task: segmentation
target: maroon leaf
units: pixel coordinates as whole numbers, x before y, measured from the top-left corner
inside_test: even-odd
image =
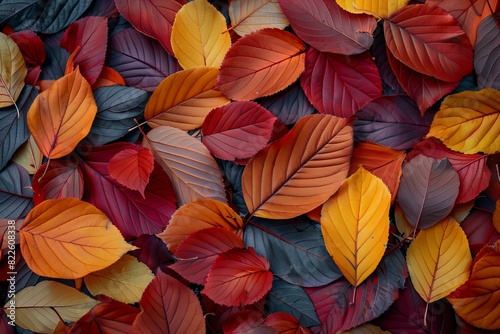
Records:
[[[376,22],[374,17],[363,14],[358,15],[350,13],[342,9],[335,1],[323,0],[280,0],[279,4],[289,21],[291,26],[296,34],[303,40],[310,45],[320,51],[349,55],[361,53],[367,50],[373,42],[372,35],[376,27]]]
[[[41,72],[41,67],[45,60],[46,56],[44,45],[40,37],[32,31],[26,30],[16,32],[9,35],[19,47],[23,56],[25,62],[28,68],[28,73],[25,79],[25,83],[35,86],[38,80],[38,78]]]
[[[469,244],[473,253],[478,252],[485,244],[492,244],[500,239],[500,232],[496,230],[493,224],[493,216],[491,212],[478,208],[473,208],[469,214],[461,224],[469,242]]]
[[[263,325],[263,317],[262,313],[254,310],[244,310],[232,314],[228,317],[224,323],[223,328],[223,332],[226,334],[252,333],[265,334],[276,334],[276,330],[269,326]]]
[[[293,316],[287,313],[283,312],[274,312],[276,313],[269,314],[264,320],[263,324],[267,326],[271,327],[279,333],[290,334],[304,334],[311,333],[310,330],[300,325],[299,321]]]
[[[474,50],[474,67],[477,74],[477,80],[479,88],[489,87],[495,89],[500,89],[500,48],[497,46],[500,45],[499,23],[500,17],[500,13],[497,13],[496,16],[492,14],[481,22],[477,30],[477,38]]]
[[[301,85],[306,95],[311,102],[321,113],[330,114],[340,117],[348,118],[356,112],[364,105],[371,100],[382,95],[382,83],[375,63],[368,52],[357,55],[347,56],[337,54],[320,52],[311,47],[306,54],[306,67],[301,77]]]
[[[143,234],[131,243],[135,246],[139,248],[129,253],[134,256],[141,262],[145,263],[155,274],[160,265],[169,265],[174,263],[174,257],[167,248],[165,243],[160,239],[154,235],[147,234]]]
[[[108,19],[104,17],[92,16],[87,16],[71,24],[62,37],[60,45],[69,52],[72,53],[80,47],[73,61],[75,66],[79,66],[82,74],[91,85],[95,83],[99,76],[103,68],[106,55],[107,43],[107,36],[108,32],[107,23]]]

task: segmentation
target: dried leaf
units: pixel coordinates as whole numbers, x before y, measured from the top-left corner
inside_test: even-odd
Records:
[[[16,43],[8,36],[0,32],[0,108],[7,107],[13,105],[21,93],[22,89],[25,85],[24,80],[27,74],[27,68],[21,52]]]
[[[232,28],[238,35],[243,36],[264,28],[273,28],[284,29],[289,23],[281,8],[278,3],[278,0],[234,0],[230,2],[228,12],[232,27]]]

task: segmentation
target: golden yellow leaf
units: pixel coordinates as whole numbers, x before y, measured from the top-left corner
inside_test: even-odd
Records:
[[[0,32],[0,108],[1,108],[13,105],[19,96],[25,84],[24,80],[27,74],[27,68],[24,59],[20,50],[16,43],[8,36]]]
[[[143,263],[138,261],[134,256],[124,254],[119,260],[104,269],[91,273],[84,277],[85,284],[90,292],[94,295],[103,294],[121,302],[133,304],[139,301],[147,285],[153,280],[154,276],[148,266]]]
[[[241,36],[251,33],[264,28],[274,28],[283,29],[290,24],[289,22],[279,5],[278,0],[234,0],[230,2],[228,11],[232,27],[235,32]]]
[[[214,67],[198,67],[188,69],[174,73],[163,80],[154,91],[145,107],[144,116],[148,123],[153,128],[164,125],[175,127],[185,131],[199,128],[208,114],[213,108],[221,106],[231,101],[219,91],[214,89],[217,79],[218,69]]]
[[[28,140],[17,150],[12,159],[12,161],[18,164],[27,170],[29,174],[34,175],[38,169],[42,165],[43,156],[34,139],[31,135]]]
[[[385,251],[389,233],[389,211],[391,200],[390,192],[382,180],[360,167],[358,171],[344,181],[337,193],[327,200],[323,206],[321,214],[321,227],[326,247],[343,274],[352,285],[357,286],[361,283],[375,270]]]
[[[449,216],[430,228],[421,230],[413,242],[409,247],[407,253],[407,263],[411,280],[418,293],[428,304],[445,297],[455,290],[467,280],[469,276],[472,259],[467,238],[464,232],[456,220],[453,217]]]
[[[496,229],[496,230],[500,232],[500,197],[496,202],[496,207],[493,214],[493,224]]]
[[[396,226],[402,237],[408,238],[412,237],[413,233],[415,229],[408,221],[404,214],[404,213],[400,205],[396,201],[395,206],[394,215]]]
[[[371,15],[377,18],[385,18],[393,12],[407,5],[410,0],[336,0],[337,4],[344,9],[349,12],[357,14],[363,13]]]
[[[481,152],[487,154],[493,154],[500,151],[500,91],[489,88],[486,88],[479,91],[467,91],[447,96],[441,104],[440,109],[435,116],[427,137],[435,137],[439,139],[449,148],[456,151],[467,154],[473,154]]]
[[[5,305],[7,315],[10,312],[8,308],[13,300],[15,307],[15,325],[37,333],[53,333],[60,319],[59,316],[66,321],[73,322],[79,319],[93,307],[99,303],[76,289],[58,282],[46,280],[39,283],[34,286],[27,287],[17,292],[14,298],[8,301]]]
[[[24,224],[20,231],[20,241],[21,251],[26,262],[31,270],[39,275],[48,277],[73,279],[82,277],[90,273],[107,267],[115,262],[125,253],[136,248],[125,241],[117,228],[111,223],[106,215],[91,204],[75,198],[64,198],[47,200],[34,207],[27,216]]]
[[[186,4],[177,12],[173,25],[171,39],[172,48],[175,56],[181,66],[185,69],[198,66],[208,66],[219,67],[226,53],[231,45],[231,41],[224,16],[213,6],[206,0],[195,0]]]

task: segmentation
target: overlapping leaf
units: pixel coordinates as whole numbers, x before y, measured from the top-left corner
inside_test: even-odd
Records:
[[[265,28],[277,28],[282,29],[289,25],[288,20],[281,9],[277,0],[235,0],[230,2],[228,12],[232,28],[238,35],[243,36],[252,32]]]
[[[27,74],[27,68],[22,54],[16,43],[8,36],[0,32],[0,108],[13,105],[18,98],[24,86],[24,80]]]
[[[133,241],[132,244],[139,248],[129,253],[138,258],[139,261],[146,264],[152,271],[156,273],[159,266],[166,265],[174,263],[174,257],[168,250],[164,242],[160,239],[154,235],[144,234],[138,238]]]
[[[461,224],[461,226],[466,234],[472,251],[477,252],[485,245],[494,243],[500,239],[500,232],[495,227],[493,223],[493,217],[492,213],[478,208],[473,208],[467,217]]]
[[[34,174],[38,169],[42,163],[43,158],[43,154],[41,153],[32,136],[30,136],[26,142],[18,149],[12,158],[12,161],[24,168],[30,175]]]
[[[191,68],[171,74],[160,83],[154,91],[147,104],[144,112],[144,116],[150,126],[154,128],[162,125],[174,127],[184,130],[192,130],[201,126],[206,116],[213,108],[221,106],[229,102],[229,99],[224,96],[221,92],[215,89],[218,71],[215,67],[200,66],[200,67]]]
[[[493,224],[498,232],[500,232],[500,197],[496,202],[495,209],[493,215],[493,220],[492,218]]]
[[[154,167],[154,158],[152,152],[145,148],[140,148],[139,150],[129,149],[125,149],[119,152],[110,159],[108,168],[111,177],[128,188],[139,191],[144,198],[145,196],[144,192],[149,180],[150,175]]]
[[[15,163],[11,162],[5,168],[0,171],[0,217],[4,218],[15,219],[21,218],[26,216],[33,206],[32,197],[33,199],[33,192],[31,188],[31,182],[30,177],[26,170]]]
[[[305,46],[301,40],[291,33],[274,28],[265,28],[240,38],[228,51],[222,63],[217,80],[217,88],[230,99],[237,100],[251,100],[279,92],[294,82],[304,70]],[[248,58],[256,54],[260,55],[249,63]]]
[[[387,0],[377,0],[373,1],[357,0],[353,1],[345,0],[336,0],[336,3],[344,9],[352,13],[358,14],[363,13],[375,16],[377,18],[385,18],[393,12],[407,5],[410,0],[399,0],[395,1]]]
[[[338,188],[347,175],[353,146],[351,121],[328,115],[312,115],[303,118],[297,122],[294,128],[284,137],[268,146],[252,158],[244,170],[242,180],[244,198],[250,212],[256,217],[283,219],[296,217],[313,209],[327,200]],[[315,173],[321,165],[322,170],[321,174]],[[287,205],[292,201],[298,205],[292,206]]]
[[[280,5],[295,33],[304,41],[319,51],[335,53],[346,55],[358,54],[368,50],[373,43],[373,39],[372,35],[376,27],[376,22],[374,18],[365,14],[355,15],[343,10],[335,1],[317,0],[279,0]]]
[[[477,75],[477,79],[479,88],[484,88],[488,87],[494,89],[500,90],[500,76],[499,72],[500,68],[500,48],[497,47],[500,43],[500,36],[498,33],[498,24],[499,16],[490,15],[480,23],[477,32],[477,38],[474,50],[474,68]]]
[[[226,53],[231,45],[231,39],[226,27],[226,21],[223,15],[211,4],[206,0],[194,0],[182,6],[176,15],[173,23],[171,40],[173,53],[181,66],[185,69],[200,66],[206,66],[219,67]]]
[[[41,67],[46,59],[46,54],[42,40],[34,31],[25,30],[9,34],[9,36],[18,46],[22,54],[27,67],[28,72],[24,80],[26,84],[35,86],[41,73]]]
[[[449,148],[453,150],[468,154],[473,154],[481,152],[488,154],[492,154],[500,151],[500,142],[498,139],[500,135],[500,91],[489,88],[486,88],[476,92],[467,91],[447,96],[441,104],[440,109],[432,122],[428,137],[435,137],[439,139]]]
[[[307,328],[303,327],[295,317],[287,313],[283,312],[277,312],[268,315],[263,321],[263,325],[271,327],[279,333],[288,334],[294,333],[299,334],[307,334],[312,332]]]

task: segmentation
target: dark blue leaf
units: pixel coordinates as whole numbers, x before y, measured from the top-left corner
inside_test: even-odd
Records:
[[[28,172],[20,166],[14,163],[9,163],[0,173],[0,218],[11,219],[15,219],[24,218],[33,207],[32,196],[33,198],[33,193],[31,189],[31,181]]]
[[[235,163],[231,161],[217,159],[220,168],[223,176],[229,184],[232,202],[238,209],[240,214],[244,215],[248,213],[248,209],[246,205],[243,197],[241,180],[244,166]]]
[[[64,76],[66,63],[69,57],[69,53],[63,48],[57,45],[53,45],[45,43],[46,58],[43,64],[39,80],[55,80],[60,78]]]

